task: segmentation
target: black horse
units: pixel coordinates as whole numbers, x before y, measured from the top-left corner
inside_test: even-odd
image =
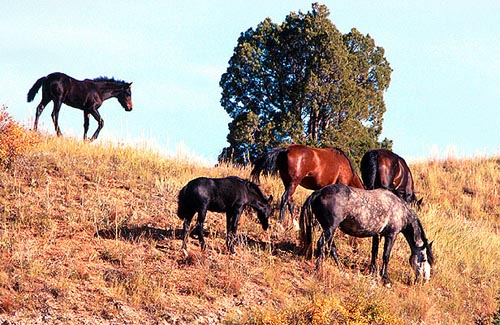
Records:
[[[97,122],[98,126],[90,141],[95,140],[103,126],[104,122],[98,111],[99,108],[106,99],[116,97],[123,108],[127,111],[132,111],[131,88],[131,84],[123,81],[102,77],[91,80],[87,79],[80,81],[62,73],[56,72],[48,75],[37,80],[28,93],[26,101],[31,102],[40,88],[42,86],[42,97],[41,101],[37,107],[34,125],[34,130],[38,129],[38,120],[40,115],[48,103],[52,100],[54,105],[52,113],[52,118],[57,135],[61,136],[62,134],[58,124],[58,116],[62,103],[84,111],[84,140],[87,140],[87,134],[89,126],[89,117],[91,114]]]
[[[386,149],[376,149],[366,152],[363,156],[360,165],[361,173],[364,185],[366,189],[384,188],[391,191],[408,203],[416,203],[419,207],[423,199],[421,199],[418,202],[414,192],[414,184],[412,174],[407,164],[403,158],[392,152]]]
[[[432,250],[432,243],[428,242],[421,223],[417,215],[405,202],[389,191],[383,189],[367,190],[349,187],[339,184],[334,184],[322,188],[309,196],[302,209],[300,219],[301,238],[307,250],[312,245],[312,215],[314,215],[323,229],[323,233],[318,241],[316,254],[317,258],[316,267],[320,267],[324,254],[325,243],[330,245],[330,253],[339,267],[340,266],[333,237],[335,231],[338,227],[346,234],[357,237],[372,237],[372,254],[370,268],[372,274],[376,273],[376,262],[378,254],[379,235],[385,238],[383,256],[383,262],[380,274],[385,284],[389,284],[387,271],[391,250],[398,234],[402,232],[411,249],[410,263],[415,273],[417,281],[421,276],[427,282],[430,278],[430,269],[434,262]]]
[[[258,186],[250,181],[234,176],[223,178],[210,178],[202,177],[192,180],[180,190],[178,197],[178,210],[177,214],[180,219],[184,220],[183,229],[183,242],[182,247],[185,253],[187,246],[187,239],[189,231],[189,227],[194,214],[198,213],[196,227],[192,234],[197,234],[202,250],[206,248],[203,232],[203,225],[207,211],[220,212],[226,212],[226,244],[231,254],[234,254],[234,242],[240,217],[245,207],[249,206],[255,209],[259,220],[264,230],[267,230],[269,216],[272,210],[271,205],[272,197],[266,198]]]

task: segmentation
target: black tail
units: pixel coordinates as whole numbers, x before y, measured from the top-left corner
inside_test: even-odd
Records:
[[[33,101],[34,98],[36,94],[40,88],[47,77],[43,77],[39,79],[38,79],[29,91],[27,95],[27,101],[29,102]]]
[[[300,239],[302,246],[303,252],[307,259],[312,258],[313,249],[312,244],[313,239],[312,238],[312,218],[313,214],[312,213],[311,202],[316,193],[312,193],[306,200],[302,207],[300,216],[299,220],[300,234]]]
[[[180,219],[183,220],[186,218],[187,211],[186,202],[186,186],[180,190],[180,191],[178,195],[178,205],[177,214]]]
[[[287,148],[274,148],[269,152],[263,154],[256,159],[254,163],[254,167],[251,172],[251,176],[252,180],[258,184],[260,183],[260,175],[262,171],[266,171],[268,173],[276,173],[276,163],[278,156],[282,153],[287,152]]]
[[[372,150],[364,154],[360,163],[360,167],[362,178],[365,188],[369,190],[375,188],[375,184],[378,171],[378,151]]]

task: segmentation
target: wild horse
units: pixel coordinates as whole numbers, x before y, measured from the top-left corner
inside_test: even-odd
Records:
[[[116,97],[123,108],[127,111],[132,111],[131,88],[131,83],[104,77],[97,78],[92,80],[86,79],[82,81],[77,80],[65,74],[56,72],[48,75],[37,80],[28,93],[26,101],[31,102],[40,88],[42,87],[42,97],[41,101],[37,107],[33,130],[37,130],[39,117],[46,106],[50,101],[53,101],[52,119],[58,136],[62,135],[58,122],[59,111],[63,103],[72,107],[83,110],[84,116],[84,140],[86,140],[89,126],[89,117],[91,114],[97,122],[98,126],[90,141],[95,140],[103,127],[104,122],[98,111],[103,102],[109,98]]]
[[[183,242],[182,247],[185,252],[187,245],[187,238],[191,221],[195,213],[198,213],[196,227],[192,234],[197,234],[202,250],[206,248],[203,232],[203,226],[206,216],[207,211],[220,212],[226,212],[226,244],[231,254],[234,254],[234,242],[240,217],[245,207],[249,206],[256,210],[258,218],[264,230],[268,228],[268,219],[272,210],[271,205],[272,197],[266,198],[258,186],[250,181],[234,176],[223,178],[211,178],[201,177],[192,180],[180,190],[178,197],[178,210],[177,214],[180,219],[184,220],[183,229]]]
[[[280,212],[280,222],[284,221],[285,206],[288,206],[290,213],[293,218],[293,201],[292,196],[299,184],[306,189],[317,190],[327,185],[339,183],[359,188],[364,188],[360,179],[357,175],[348,157],[339,149],[330,147],[328,148],[314,148],[298,144],[293,144],[286,147],[273,149],[269,152],[258,157],[255,162],[251,175],[254,181],[259,182],[260,173],[264,170],[267,171],[275,171],[277,168],[285,188],[285,191],[281,199]]]
[[[383,255],[383,262],[380,274],[384,283],[389,284],[387,271],[391,251],[397,235],[402,232],[411,249],[410,264],[415,273],[417,281],[421,276],[427,282],[430,278],[430,269],[434,262],[432,243],[428,242],[421,223],[415,212],[401,199],[389,191],[383,189],[365,190],[334,184],[323,188],[310,195],[303,206],[300,217],[300,228],[301,238],[306,249],[311,248],[312,236],[312,215],[314,215],[324,231],[317,242],[316,261],[316,268],[320,268],[324,255],[325,243],[330,246],[330,253],[339,267],[340,266],[333,237],[336,229],[340,228],[344,233],[356,237],[372,237],[372,252],[370,270],[372,274],[376,273],[376,262],[378,254],[379,236],[385,237]]]
[[[386,149],[375,149],[367,152],[363,155],[360,165],[361,174],[365,188],[368,189],[381,188],[388,189],[408,203],[416,203],[419,207],[423,199],[417,201],[414,191],[414,184],[412,174],[405,160],[396,154]]]

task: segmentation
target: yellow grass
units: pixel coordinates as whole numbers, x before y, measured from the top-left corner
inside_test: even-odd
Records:
[[[236,256],[230,256],[225,249],[225,220],[223,214],[209,213],[206,221],[207,249],[203,254],[196,240],[189,240],[187,258],[181,253],[181,222],[176,215],[178,190],[191,179],[199,176],[220,177],[230,175],[249,176],[251,170],[229,166],[207,167],[188,159],[167,159],[152,150],[45,137],[27,154],[18,158],[8,170],[0,171],[0,322],[6,321],[12,324],[217,324],[500,324],[500,258],[500,158],[434,161],[411,164],[419,197],[424,197],[424,206],[419,213],[428,237],[432,239],[437,262],[430,282],[424,285],[412,285],[413,275],[408,263],[409,249],[402,236],[396,241],[389,268],[392,287],[388,288],[368,275],[370,240],[360,240],[359,253],[353,251],[346,237],[338,232],[336,239],[344,268],[341,272],[331,260],[326,260],[320,272],[314,272],[314,262],[305,260],[298,252],[298,236],[290,221],[281,227],[274,216],[267,232],[262,230],[254,213],[246,211],[240,222],[241,243],[236,246]],[[283,190],[280,180],[273,177],[264,177],[261,187],[266,194],[272,194],[278,204]],[[300,206],[310,192],[302,189],[295,195],[296,207]]]

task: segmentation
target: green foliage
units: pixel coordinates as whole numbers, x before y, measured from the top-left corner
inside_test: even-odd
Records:
[[[311,13],[290,13],[281,25],[275,24],[268,17],[255,28],[251,28],[241,34],[226,72],[221,77],[220,84],[222,91],[221,104],[233,120],[229,124],[228,147],[224,148],[218,159],[246,165],[259,154],[270,148],[289,143],[301,143],[313,146],[335,146],[345,151],[357,161],[367,149],[378,147],[391,147],[392,142],[387,139],[377,142],[382,130],[383,115],[385,111],[383,93],[389,86],[392,69],[384,56],[384,49],[375,45],[374,40],[368,35],[363,35],[355,29],[344,35],[340,33],[328,17],[329,12],[325,5],[313,4]]]

